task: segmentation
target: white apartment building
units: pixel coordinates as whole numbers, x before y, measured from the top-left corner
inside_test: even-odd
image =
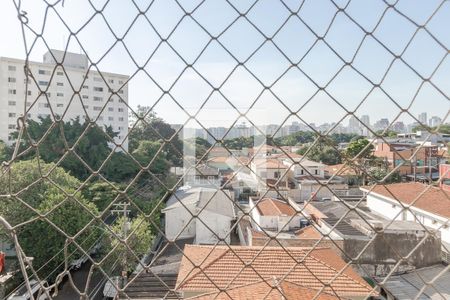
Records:
[[[85,55],[55,50],[51,50],[43,55],[43,62],[29,62],[29,71],[33,76],[26,76],[24,71],[25,61],[19,59],[0,57],[0,139],[8,143],[13,143],[10,134],[16,131],[18,117],[25,116],[30,119],[37,120],[42,117],[57,115],[67,122],[78,117],[82,123],[85,118],[93,120],[101,127],[112,126],[114,132],[118,132],[114,142],[123,145],[124,149],[128,149],[128,143],[126,137],[128,130],[128,88],[127,83],[129,76],[105,72],[100,73],[89,68],[89,62]]]

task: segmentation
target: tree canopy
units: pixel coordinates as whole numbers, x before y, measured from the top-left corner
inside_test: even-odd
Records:
[[[18,195],[9,197],[0,197],[1,204],[0,209],[0,214],[13,226],[17,225],[36,218],[34,221],[18,227],[16,231],[19,241],[26,255],[34,257],[33,264],[36,269],[40,269],[39,274],[52,280],[57,275],[57,271],[63,266],[64,258],[64,246],[67,238],[58,229],[62,231],[69,236],[73,236],[82,230],[98,211],[95,205],[86,200],[80,193],[74,193],[81,183],[74,177],[70,175],[63,169],[52,164],[48,164],[34,160],[14,162],[9,169],[0,179],[0,195]],[[74,240],[86,251],[92,248],[99,235],[97,229],[89,227]],[[74,244],[70,244],[68,262],[76,259],[82,255],[77,249]],[[39,219],[34,211],[45,215],[55,226],[43,219]],[[43,178],[43,174],[48,174],[48,178]],[[31,209],[25,205],[31,205]]]

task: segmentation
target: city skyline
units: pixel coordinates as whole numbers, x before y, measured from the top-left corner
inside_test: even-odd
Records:
[[[353,25],[346,14],[338,14],[325,40],[338,54],[334,53],[324,42],[318,41],[299,66],[303,73],[288,60],[298,61],[315,39],[314,34],[323,34],[337,8],[327,6],[322,17],[310,21],[314,31],[309,30],[295,18],[289,18],[289,10],[273,3],[262,2],[251,9],[256,11],[250,15],[250,20],[260,26],[264,34],[270,37],[283,22],[288,21],[274,38],[275,45],[269,42],[264,43],[264,37],[255,33],[251,25],[244,20],[239,20],[216,41],[208,41],[208,35],[190,18],[184,18],[167,43],[158,44],[159,37],[142,18],[138,18],[124,43],[133,50],[132,56],[136,63],[132,61],[122,43],[116,43],[113,35],[98,15],[77,35],[92,62],[97,62],[108,49],[108,45],[116,45],[96,66],[100,69],[132,76],[129,85],[129,106],[134,109],[138,105],[151,106],[158,102],[153,110],[168,123],[183,123],[201,107],[211,112],[206,116],[200,114],[196,117],[205,126],[213,126],[220,123],[224,111],[228,111],[223,121],[228,124],[243,114],[257,124],[270,119],[275,123],[292,122],[286,117],[300,109],[299,115],[306,123],[339,122],[350,112],[360,115],[370,115],[372,119],[388,118],[410,123],[415,121],[401,109],[406,109],[415,117],[426,109],[428,114],[447,120],[447,112],[441,108],[448,106],[448,89],[439,91],[428,82],[422,84],[420,76],[429,77],[433,68],[438,68],[432,79],[442,86],[450,70],[450,60],[437,45],[431,43],[427,34],[419,30],[403,56],[405,61],[396,60],[393,55],[404,50],[408,38],[414,35],[404,17],[389,10],[374,33],[389,47],[385,49],[372,38],[364,40],[352,66],[345,66],[341,58],[349,60],[356,47],[355,41],[362,41],[362,30]],[[0,56],[20,58],[24,56],[22,40],[15,38],[22,34],[12,2],[2,2],[0,12],[2,19],[9,24],[9,30],[1,32]],[[239,15],[225,4],[217,2],[206,5],[194,13],[200,24],[218,34]],[[47,46],[79,53],[81,48],[53,13],[49,10],[44,31]],[[161,37],[167,36],[180,19],[181,9],[171,2],[165,7],[155,4],[149,12]],[[366,29],[376,28],[369,14],[370,9],[379,16],[388,7],[381,3],[369,3],[365,6],[352,1],[345,11],[350,15],[368,16],[357,21]],[[63,16],[69,12],[79,14],[79,20],[67,25],[76,31],[95,10],[87,4],[69,2],[56,7]],[[115,3],[105,9],[106,16],[120,11],[124,18],[115,24],[113,31],[118,35],[124,34],[136,14],[134,8]],[[432,1],[411,7],[399,4],[399,9],[417,22],[424,22],[423,16],[437,8],[437,3]],[[33,2],[23,2],[22,8],[27,14],[30,25],[40,29],[46,7]],[[447,43],[442,16],[450,7],[446,2],[429,25],[437,36]],[[29,54],[30,60],[37,60],[48,50],[39,38]],[[371,92],[374,83],[378,82],[391,63],[391,67],[381,86],[383,90],[376,88]],[[244,60],[261,45],[257,52],[246,64],[246,68],[237,65],[236,59]],[[135,74],[138,65],[142,65],[159,45],[158,49],[143,71]],[[422,56],[425,50],[429,64],[415,63],[413,57]],[[222,19],[213,21],[208,13],[223,10]],[[342,69],[326,89],[318,91],[318,86],[325,86],[332,75]],[[304,10],[314,12],[319,7],[309,1]],[[247,45],[236,50],[232,46],[241,41]],[[245,3],[235,4],[238,10],[248,9]],[[25,29],[29,45],[33,40],[33,35]],[[157,13],[165,10],[172,12],[164,18]],[[94,41],[100,37],[106,41],[101,46]],[[183,2],[183,9],[192,10],[193,6]],[[219,42],[231,49],[231,54],[222,48]],[[400,31],[405,35],[400,39],[394,38]],[[294,31],[299,39],[289,39]],[[186,67],[186,63],[192,63],[195,70]],[[220,84],[233,71],[225,85]],[[191,38],[199,41],[197,45],[190,43]],[[150,37],[142,41],[138,37],[143,35]],[[145,1],[138,1],[139,5],[145,7]],[[248,41],[244,39],[248,34],[253,38]],[[288,4],[290,9],[297,9],[293,4]],[[206,50],[196,59],[205,45]],[[409,68],[406,63],[410,64],[418,73]],[[396,23],[395,31],[389,26]],[[160,89],[169,91],[170,95]]]

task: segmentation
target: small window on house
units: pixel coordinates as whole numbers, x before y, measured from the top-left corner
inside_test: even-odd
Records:
[[[8,66],[8,71],[16,71],[16,66],[10,66],[12,65]]]
[[[15,83],[16,82],[16,78],[12,77],[8,77],[8,82],[11,83]]]
[[[90,97],[87,95],[82,95],[83,100],[84,99],[88,99]]]
[[[108,121],[114,121],[114,118],[112,117],[108,117]]]
[[[82,89],[83,88],[84,89],[88,89],[89,88],[88,85],[83,85]]]
[[[62,93],[57,93],[57,97],[62,97],[65,95]]]
[[[118,120],[122,122],[124,121],[124,118],[123,117],[119,117]]]
[[[118,112],[124,112],[124,109],[122,108],[118,108]]]
[[[93,101],[103,101],[103,98],[102,97],[98,97],[94,96],[93,99]]]
[[[12,118],[16,117],[16,113],[10,113],[8,114],[10,118]]]
[[[61,108],[65,106],[61,103],[58,103],[57,106],[59,108]]]
[[[94,87],[94,91],[99,92],[103,92],[103,87]]]
[[[314,171],[315,176],[316,175],[318,175],[318,170],[316,168]]]
[[[99,111],[103,108],[102,107],[94,106],[93,110],[95,111]]]
[[[109,112],[113,112],[114,110],[114,108],[113,107],[109,107],[108,110]]]
[[[63,86],[65,85],[61,82],[57,82],[57,86]]]
[[[16,101],[8,101],[8,105],[11,106],[15,106],[16,105]]]
[[[124,81],[120,80],[117,82],[121,85],[124,83],[122,82]]]
[[[108,82],[112,84],[114,84],[114,79],[109,79]]]
[[[62,76],[65,74],[61,71],[58,71],[57,74],[58,76]]]
[[[28,90],[27,93],[28,96],[31,96],[32,95],[32,91]]]
[[[44,86],[48,86],[48,81],[39,81],[38,84]]]
[[[15,95],[16,94],[16,90],[14,89],[9,89],[8,91],[8,95],[9,94]]]

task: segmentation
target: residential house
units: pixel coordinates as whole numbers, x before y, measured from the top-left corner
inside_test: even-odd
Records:
[[[194,243],[199,244],[214,244],[217,242],[224,243],[222,242],[230,243],[230,236],[229,232],[235,217],[235,203],[233,197],[229,191],[215,188],[197,187],[196,188],[180,189],[167,201],[166,206],[162,211],[165,215],[165,234],[167,239],[172,240],[186,238],[194,238]]]
[[[193,166],[187,170],[184,179],[185,185],[193,186],[210,186],[217,187],[221,186],[222,179],[220,174],[219,169],[203,164],[197,166]]]
[[[261,228],[274,231],[288,231],[292,229],[300,229],[302,226],[302,221],[307,219],[301,214],[300,210],[295,202],[288,200],[283,200],[267,197],[259,200],[254,198],[250,198],[249,201],[250,212],[252,217],[253,224],[256,229],[261,230]]]
[[[450,164],[441,164],[439,170],[440,184],[440,188],[446,191],[449,191],[450,193]]]
[[[309,248],[291,247],[287,248],[273,247],[210,246],[186,245],[177,280],[176,289],[185,298],[216,293],[222,289],[226,291],[251,284],[256,284],[262,281],[271,285],[275,280],[286,281],[316,291],[316,294],[323,293],[346,299],[366,299],[376,295],[371,286],[355,272],[353,268],[349,266],[331,249],[317,247],[313,249]]]
[[[450,255],[448,254],[450,247],[450,192],[444,190],[437,187],[427,185],[420,183],[415,182],[411,183],[400,183],[384,185],[379,185],[372,188],[366,187],[361,188],[367,195],[367,206],[373,211],[390,220],[403,220],[417,222],[424,226],[434,229],[440,232],[443,248],[443,253],[446,259],[450,260]]]
[[[384,218],[370,210],[362,199],[351,201],[333,201],[309,203],[303,208],[310,216],[314,226],[324,236],[328,237],[339,250],[338,253],[347,261],[351,258],[357,264],[357,268],[363,275],[382,276],[392,271],[397,272],[403,272],[415,268],[427,267],[441,262],[441,241],[439,232],[411,221],[392,221]],[[399,266],[397,264],[401,260]]]

